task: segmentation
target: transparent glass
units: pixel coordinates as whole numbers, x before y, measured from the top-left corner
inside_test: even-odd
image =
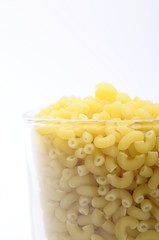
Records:
[[[159,127],[159,120],[153,120],[143,121],[137,120],[81,121],[58,119],[43,119],[34,117],[36,112],[31,112],[24,115],[26,134],[27,158],[30,188],[31,210],[32,214],[33,240],[125,240],[144,240],[148,239],[155,240],[159,239]]]

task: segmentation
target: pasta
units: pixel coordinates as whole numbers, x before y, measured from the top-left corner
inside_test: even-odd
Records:
[[[34,139],[36,151],[36,159],[35,163],[37,166],[43,220],[45,228],[46,240],[53,240],[149,240],[159,240],[159,119],[158,121],[159,104],[155,104],[149,101],[144,101],[138,98],[131,99],[127,94],[118,92],[111,84],[103,83],[98,85],[95,93],[95,97],[87,97],[83,99],[72,97],[68,98],[64,97],[56,103],[45,109],[42,109],[37,115],[40,124],[35,124],[34,129],[35,130]]]

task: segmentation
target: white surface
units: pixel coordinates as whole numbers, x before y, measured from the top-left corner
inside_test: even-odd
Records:
[[[48,0],[42,1],[30,0],[26,1],[14,0],[0,0],[0,108],[1,112],[0,139],[0,160],[1,164],[0,171],[0,239],[7,240],[31,240],[30,229],[28,195],[25,165],[21,116],[23,112],[31,108],[46,105],[53,102],[63,95],[70,95],[85,96],[93,93],[96,83],[106,81],[113,83],[119,90],[128,92],[132,97],[136,95],[159,102],[158,88],[159,74],[159,30],[158,26],[159,20],[159,0],[136,0],[132,1],[122,0],[62,0]]]

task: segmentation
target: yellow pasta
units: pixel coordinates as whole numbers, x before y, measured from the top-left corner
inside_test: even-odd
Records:
[[[94,144],[97,148],[101,149],[99,148],[107,148],[113,146],[115,143],[116,139],[114,135],[110,134],[110,135],[104,137],[100,135],[99,134],[96,138],[95,136],[94,143]]]
[[[37,150],[35,154],[38,172],[37,176],[39,180],[41,204],[43,213],[43,220],[45,227],[46,238],[49,240],[121,240],[155,240],[159,239],[159,140],[159,119],[158,121],[159,104],[155,104],[149,101],[144,101],[136,97],[132,100],[126,93],[118,93],[116,89],[110,84],[106,83],[98,84],[94,97],[87,97],[83,99],[72,97],[63,97],[56,103],[40,111],[37,115],[39,123],[34,127],[35,131],[33,141]]]
[[[119,152],[117,159],[117,162],[121,168],[128,171],[140,169],[139,168],[144,164],[145,160],[145,156],[144,154],[138,155],[134,158],[129,160],[128,157],[128,155],[127,154],[123,152]]]
[[[144,135],[143,132],[139,131],[132,131],[128,133],[124,136],[122,138],[119,143],[118,148],[120,150],[125,150],[133,143],[137,141],[140,141],[144,139]]]
[[[143,233],[140,233],[136,238],[136,240],[151,240],[149,239],[158,240],[159,238],[159,233],[153,230],[149,230]]]
[[[108,174],[107,177],[108,180],[111,185],[117,188],[125,188],[129,186],[130,186],[133,181],[134,175],[132,171],[128,171],[122,174],[124,175],[121,177],[119,177],[115,174]]]
[[[117,239],[120,240],[126,240],[128,236],[127,233],[127,231],[126,231],[128,227],[132,229],[135,229],[136,228],[138,224],[138,220],[137,220],[134,218],[129,216],[125,216],[125,217],[120,218],[116,224],[115,227],[115,234]]]
[[[148,152],[153,150],[155,146],[156,140],[156,136],[154,131],[152,130],[148,131],[145,135],[145,142],[142,140],[136,141],[134,144],[134,145],[136,149],[139,153],[148,153]]]

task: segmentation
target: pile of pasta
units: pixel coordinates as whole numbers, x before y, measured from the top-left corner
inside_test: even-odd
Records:
[[[41,192],[41,201],[46,235],[48,240],[151,240],[159,240],[159,155],[159,122],[157,119],[159,115],[159,104],[154,104],[149,101],[143,101],[136,97],[133,101],[126,93],[118,93],[116,89],[111,85],[107,83],[102,83],[97,86],[94,98],[88,97],[84,99],[74,98],[63,98],[58,102],[41,111],[37,116],[42,121],[35,126],[36,140],[37,163],[39,180]]]

